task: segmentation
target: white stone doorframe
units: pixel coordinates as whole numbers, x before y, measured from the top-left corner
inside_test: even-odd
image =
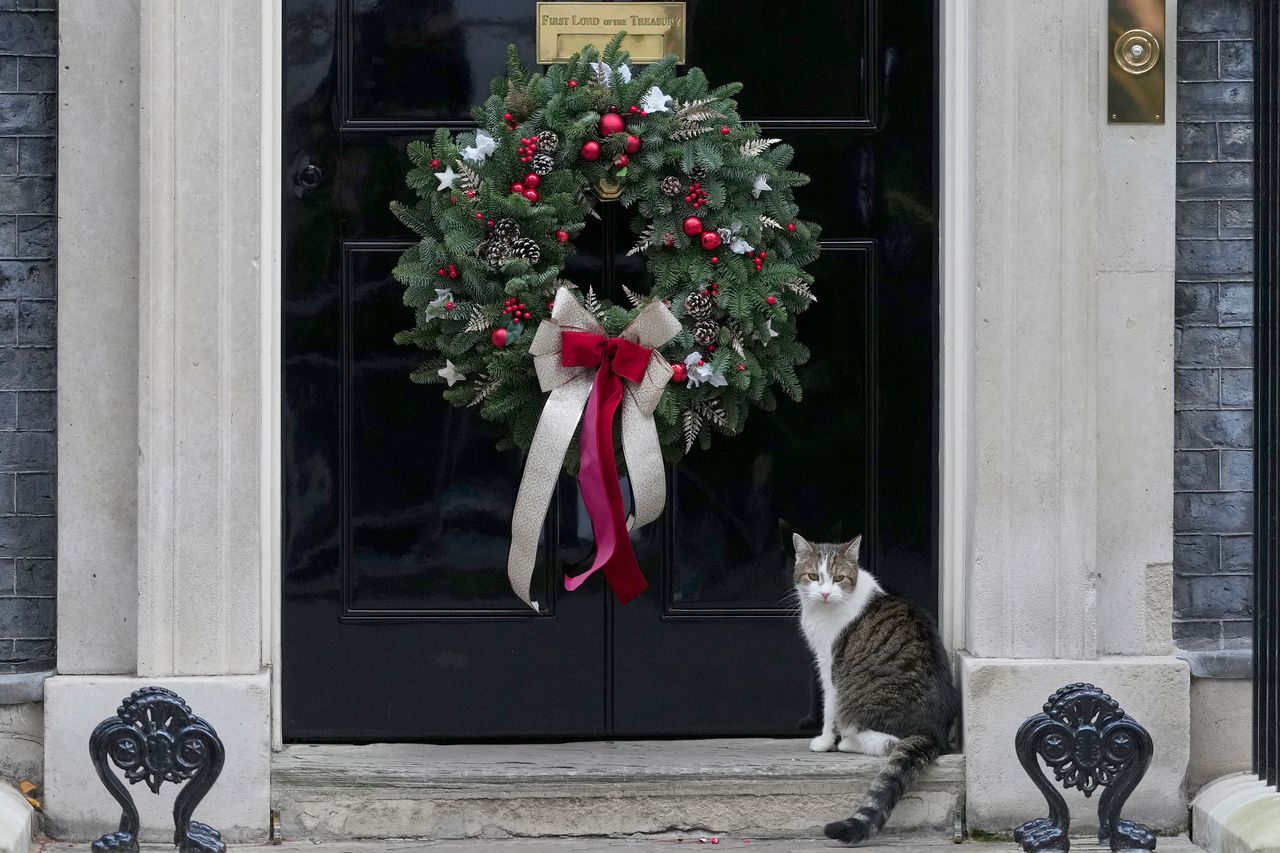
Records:
[[[263,838],[268,828],[270,744],[279,741],[279,696],[269,676],[278,654],[280,471],[280,0],[64,0],[60,7],[59,674],[47,684],[46,795],[51,831],[65,838],[88,838],[114,822],[113,803],[84,771],[88,728],[141,683],[169,683],[216,723],[229,745],[228,784],[217,786],[201,813],[235,839]],[[948,0],[943,12],[943,348],[942,629],[959,656],[966,707],[970,826],[1002,830],[1040,807],[1017,774],[1008,730],[1062,680],[1097,679],[1157,735],[1157,761],[1132,815],[1170,829],[1186,819],[1179,799],[1188,728],[1185,667],[1170,657],[1168,573],[1171,556],[1173,125],[1112,129],[1101,114],[1106,0]],[[1017,44],[1037,44],[1049,58],[1028,75]],[[1149,203],[1138,216],[1128,201],[1140,191]]]

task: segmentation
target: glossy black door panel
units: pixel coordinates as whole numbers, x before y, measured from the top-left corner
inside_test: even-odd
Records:
[[[797,735],[814,727],[814,686],[808,657],[789,609],[791,530],[834,540],[865,533],[864,560],[886,583],[936,611],[936,144],[933,4],[845,0],[690,0],[688,57],[715,81],[742,80],[741,112],[796,147],[795,167],[814,179],[796,195],[807,216],[824,226],[824,253],[815,266],[819,301],[800,321],[814,357],[802,372],[806,400],[752,415],[745,435],[720,441],[670,469],[667,514],[633,536],[651,591],[622,608],[599,582],[565,594],[559,578],[590,560],[592,532],[573,481],[563,477],[548,517],[534,581],[537,614],[520,605],[505,577],[510,517],[523,460],[517,453],[497,453],[488,424],[407,379],[421,358],[391,338],[412,321],[389,270],[411,237],[388,211],[391,199],[407,199],[405,144],[442,126],[465,127],[513,41],[532,62],[535,0],[285,0],[284,139],[284,544],[282,677],[285,737],[290,740],[454,740],[626,736]],[[618,301],[647,285],[643,256],[624,256],[632,241],[631,212],[606,204],[581,236],[565,277]]]

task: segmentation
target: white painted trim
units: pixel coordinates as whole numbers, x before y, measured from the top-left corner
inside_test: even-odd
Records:
[[[262,405],[260,466],[261,526],[262,664],[271,673],[271,738],[273,750],[283,747],[280,673],[281,647],[280,617],[282,561],[281,546],[282,504],[281,422],[282,288],[281,253],[282,118],[283,0],[264,0],[262,31],[262,107],[261,230]]]
[[[941,504],[940,602],[939,623],[945,645],[954,652],[965,646],[966,575],[970,557],[971,519],[970,491],[973,478],[973,331],[976,278],[975,247],[975,136],[976,84],[974,0],[951,0],[942,4],[941,75],[941,280],[942,377],[940,426]]]

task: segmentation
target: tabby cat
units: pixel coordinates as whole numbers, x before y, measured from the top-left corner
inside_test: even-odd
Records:
[[[947,653],[930,617],[903,598],[885,592],[876,579],[859,565],[860,536],[844,544],[817,544],[794,533],[796,591],[800,601],[800,626],[817,662],[823,696],[822,731],[808,745],[814,752],[839,751],[889,757],[867,795],[852,817],[826,825],[826,836],[848,843],[862,842],[879,832],[898,801],[920,771],[946,749],[958,702]]]

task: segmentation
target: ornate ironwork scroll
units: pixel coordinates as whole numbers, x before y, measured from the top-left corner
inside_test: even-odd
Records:
[[[187,785],[179,792],[174,807],[174,843],[181,853],[224,853],[226,846],[217,830],[191,819],[196,807],[212,787],[222,770],[226,751],[213,726],[193,714],[183,698],[161,687],[147,687],[131,693],[115,714],[98,725],[90,736],[90,755],[99,778],[123,810],[118,830],[103,836],[92,844],[93,853],[116,851],[139,853],[140,818],[130,790],[108,764],[117,766],[130,786],[142,781],[155,794],[164,782]]]
[[[1154,850],[1157,838],[1145,826],[1120,818],[1123,805],[1144,776],[1153,755],[1152,741],[1147,731],[1120,708],[1117,702],[1092,684],[1076,683],[1056,691],[1045,704],[1042,712],[1025,721],[1016,735],[1015,746],[1020,763],[1047,801],[1050,815],[1024,823],[1013,835],[1027,853],[1069,850],[1070,815],[1064,798],[1043,772],[1037,759],[1042,759],[1064,789],[1077,788],[1089,798],[1098,788],[1104,788],[1098,804],[1099,842],[1109,841],[1112,851]]]

